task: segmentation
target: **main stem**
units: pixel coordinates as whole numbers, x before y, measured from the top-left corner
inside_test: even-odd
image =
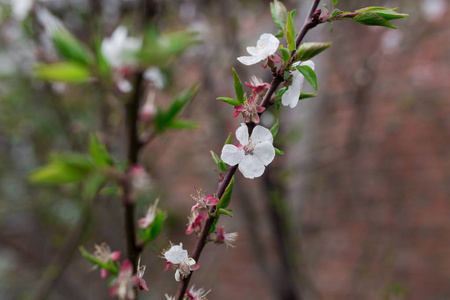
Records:
[[[314,0],[310,10],[306,19],[296,39],[296,49],[297,49],[308,31],[318,25],[318,16],[314,16],[320,1],[321,0]],[[202,231],[194,247],[192,258],[197,262],[206,243],[206,240],[212,225],[216,217],[216,216],[211,215],[206,221]],[[274,72],[270,87],[263,99],[260,106],[267,108],[272,104],[271,101],[273,95],[283,80],[283,77],[276,72]],[[216,194],[219,199],[221,198],[226,188],[229,184],[233,176],[237,169],[237,165],[231,167],[227,172],[224,178],[220,183]],[[193,273],[192,271],[185,279],[181,280],[175,299],[179,300],[183,300],[188,285]],[[289,65],[294,61],[297,51],[295,49],[291,54]],[[248,123],[249,134],[250,136],[255,126],[254,123]],[[211,211],[215,211],[216,207],[213,207]]]
[[[136,76],[132,97],[126,105],[126,113],[127,131],[128,147],[127,151],[128,163],[131,167],[131,165],[137,164],[140,145],[137,129],[137,123],[139,106],[143,77],[143,73],[139,72]],[[137,266],[137,262],[141,249],[136,243],[135,212],[135,201],[129,181],[123,182],[123,194],[122,201],[124,208],[125,231],[127,246],[127,256],[133,265],[133,269],[135,270]]]

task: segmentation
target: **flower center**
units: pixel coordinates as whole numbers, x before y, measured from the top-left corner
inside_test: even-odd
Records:
[[[244,150],[246,155],[253,155],[253,152],[256,145],[256,143],[253,143],[251,138],[249,138],[248,144],[243,147],[243,151]]]

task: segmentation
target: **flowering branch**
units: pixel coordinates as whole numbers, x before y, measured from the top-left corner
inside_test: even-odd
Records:
[[[214,213],[218,206],[213,206],[210,211],[211,213],[206,221],[202,231],[195,245],[192,257],[197,262],[206,243],[206,240],[212,225],[217,217]],[[320,13],[315,13],[319,4],[320,0],[314,0],[307,18],[296,39],[296,48],[298,48],[307,32],[319,24],[318,19]],[[261,103],[262,107],[267,108],[273,104],[272,98],[279,85],[283,82],[282,69],[279,72],[273,71],[273,76],[269,90],[266,93]],[[217,192],[217,198],[221,198],[226,188],[229,184],[236,170],[238,165],[230,167],[223,179],[220,183]],[[179,300],[183,300],[188,285],[192,275],[192,271],[186,278],[181,280],[175,299]],[[249,136],[251,135],[255,126],[254,122],[247,122]],[[290,59],[290,63],[292,63],[296,55],[296,50],[291,52]],[[262,111],[259,115],[262,115]]]

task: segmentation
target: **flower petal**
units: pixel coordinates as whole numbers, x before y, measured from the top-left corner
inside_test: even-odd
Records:
[[[177,269],[175,273],[175,277],[176,281],[180,281],[181,273],[180,269]]]
[[[263,142],[270,142],[272,145],[273,139],[273,138],[272,134],[269,129],[259,125],[257,125],[254,129],[251,136],[252,142],[253,143],[255,144]]]
[[[221,158],[225,163],[231,166],[233,166],[239,163],[244,157],[244,151],[239,149],[236,146],[228,144],[224,146],[222,150],[221,157]]]
[[[256,47],[250,46],[252,47],[247,47],[246,49],[248,53],[252,56],[254,56],[258,55],[258,50],[257,52]]]
[[[166,253],[165,251],[164,257],[165,257],[167,261],[169,261],[174,264],[178,264],[188,259],[188,254],[187,250],[183,250],[182,247],[183,246],[173,245]]]
[[[271,142],[263,142],[261,143],[256,145],[253,152],[254,156],[255,156],[266,166],[272,162],[275,156],[275,150]]]
[[[260,55],[266,58],[271,55],[275,53],[277,51],[279,44],[279,40],[273,35],[269,33],[265,33],[260,36],[260,37],[257,43],[257,50],[259,50]]]
[[[263,56],[262,58],[259,56],[241,56],[236,59],[243,64],[248,66],[251,65],[255,64],[263,60],[264,58]]]
[[[260,159],[253,155],[246,155],[239,165],[239,169],[245,178],[252,179],[256,177],[260,177],[263,173],[265,168],[264,164],[262,163]]]
[[[240,144],[243,145],[247,145],[248,143],[248,139],[249,137],[247,125],[243,123],[241,123],[241,125],[236,131],[236,137]]]

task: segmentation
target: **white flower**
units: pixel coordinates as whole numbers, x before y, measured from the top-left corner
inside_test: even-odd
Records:
[[[141,38],[129,37],[127,35],[127,29],[123,26],[119,26],[112,34],[110,38],[106,38],[102,41],[101,50],[107,60],[112,67],[117,67],[125,65],[134,64],[134,59],[130,55],[137,51],[141,48],[142,42]]]
[[[262,175],[267,165],[272,162],[275,156],[275,151],[273,145],[273,138],[271,133],[268,129],[258,125],[254,129],[250,137],[249,137],[247,125],[243,123],[236,131],[236,137],[241,145],[236,146],[228,144],[223,147],[221,155],[222,160],[229,165],[233,166],[239,164],[238,168],[244,177],[251,179]]]
[[[282,97],[282,104],[285,106],[289,106],[293,109],[298,103],[300,94],[303,87],[305,77],[296,69],[292,73],[292,83]],[[306,65],[307,66],[314,70],[315,66],[311,60],[309,60],[301,63],[299,62],[293,63],[293,67]]]
[[[262,34],[257,42],[257,47],[247,47],[246,50],[252,56],[242,56],[237,58],[242,64],[247,65],[252,65],[264,60],[268,57],[274,54],[278,48],[279,44],[279,41],[274,35],[267,33]]]
[[[166,293],[165,295],[166,299],[167,300],[175,300],[175,297],[170,296]]]
[[[11,0],[12,12],[13,15],[16,19],[21,21],[26,18],[33,4],[33,0]]]
[[[160,90],[164,88],[165,84],[165,78],[159,68],[155,67],[151,67],[146,69],[143,75],[146,80],[153,83],[153,84],[156,88]]]
[[[180,279],[186,278],[190,274],[192,270],[196,270],[199,266],[194,259],[189,257],[187,250],[183,250],[181,242],[180,245],[173,245],[169,250],[164,253],[164,257],[166,258],[168,264],[170,263],[177,267],[176,271],[175,276],[176,281],[180,281]]]

